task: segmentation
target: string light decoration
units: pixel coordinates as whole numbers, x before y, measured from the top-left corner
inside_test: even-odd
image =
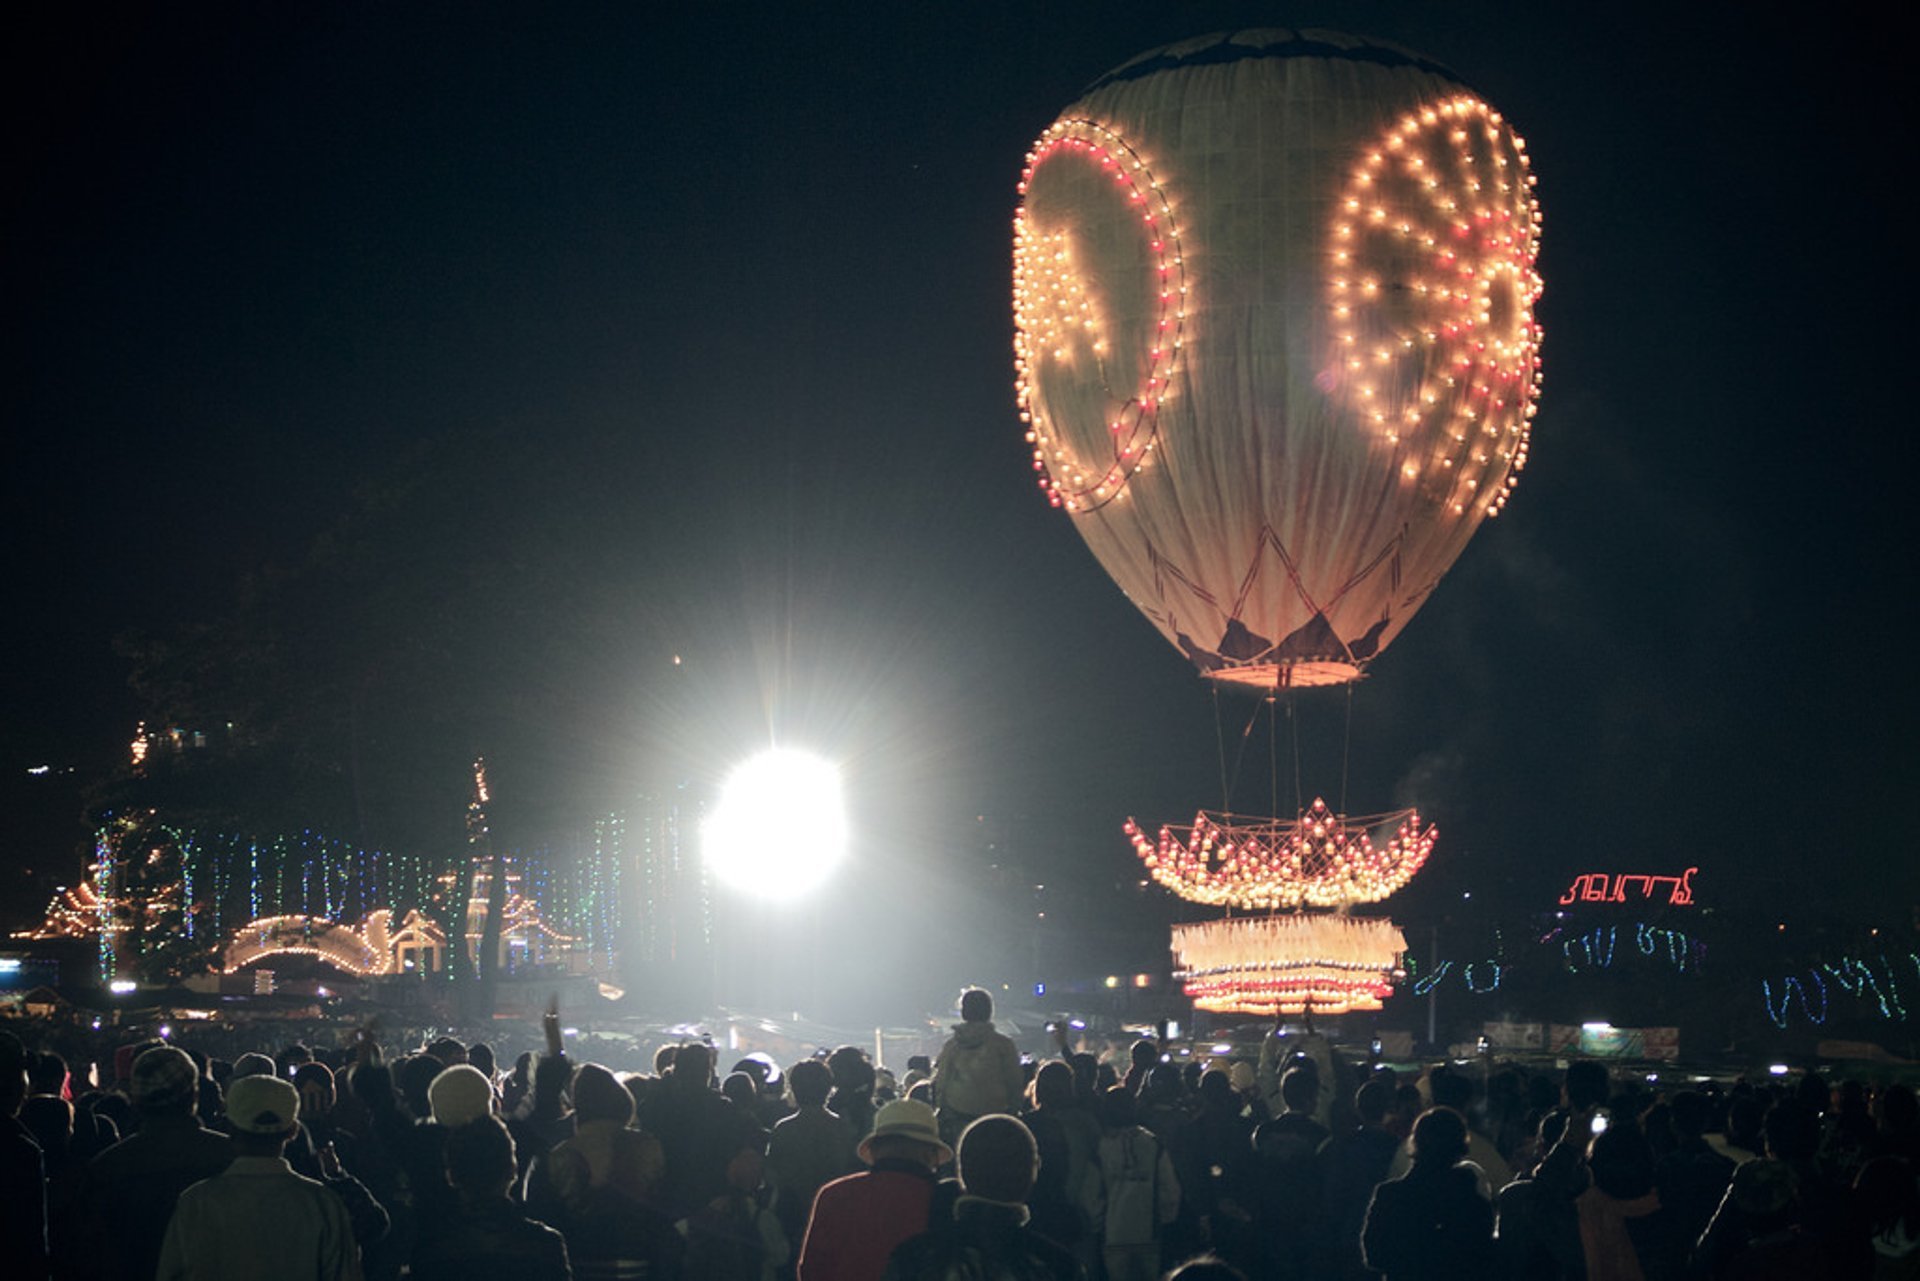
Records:
[[[1263,1015],[1311,1013],[1328,1015],[1381,1009],[1406,946],[1402,932],[1389,921],[1334,915],[1301,914],[1229,919],[1172,927],[1175,976],[1197,1008],[1217,1012],[1242,1012]]]
[[[1543,286],[1536,268],[1541,217],[1524,142],[1486,102],[1461,94],[1406,113],[1366,150],[1340,197],[1328,244],[1328,302],[1333,318],[1334,357],[1331,382],[1342,401],[1395,458],[1401,483],[1418,486],[1455,516],[1478,504],[1488,516],[1499,514],[1526,462],[1539,385],[1541,330],[1533,314]]]
[[[1014,287],[1016,397],[1039,484],[1053,505],[1072,511],[1095,510],[1124,496],[1128,481],[1147,465],[1156,443],[1160,409],[1169,392],[1186,322],[1184,264],[1171,204],[1138,151],[1112,129],[1091,119],[1058,120],[1042,135],[1025,159],[1014,222]],[[1139,258],[1133,279],[1101,280],[1077,255],[1077,228],[1069,221],[1047,224],[1026,202],[1041,166],[1078,169],[1074,178],[1053,177],[1069,188],[1094,184],[1136,217],[1134,249]],[[1055,420],[1038,385],[1047,378],[1054,395],[1100,401],[1094,414],[1106,428],[1094,438],[1075,437],[1074,426],[1093,420],[1082,414]],[[1143,299],[1152,318],[1145,326],[1126,326],[1125,333],[1140,335],[1143,351],[1116,337],[1115,308],[1131,312]],[[1063,370],[1065,379],[1048,379],[1051,368]],[[1103,285],[1119,297],[1104,296]]]
[[[1201,811],[1190,826],[1162,825],[1156,839],[1149,839],[1135,820],[1129,817],[1123,829],[1152,878],[1187,901],[1246,910],[1283,910],[1303,907],[1328,908],[1379,901],[1405,885],[1425,864],[1437,839],[1437,826],[1423,826],[1416,810],[1350,818],[1335,814],[1317,797],[1310,807],[1292,820],[1264,819]],[[1393,829],[1385,844],[1375,845],[1367,829]]]

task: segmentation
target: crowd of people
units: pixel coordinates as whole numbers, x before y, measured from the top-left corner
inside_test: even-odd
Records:
[[[390,1055],[365,1028],[333,1047],[292,1044],[220,1059],[161,1039],[129,1041],[103,1061],[72,1065],[57,1047],[0,1030],[0,1276],[111,1281],[559,1278],[617,1281],[1092,1281],[1497,1278],[1525,1281],[1920,1278],[1920,1106],[1912,1089],[1801,1077],[1666,1091],[1585,1060],[1551,1073],[1510,1064],[1438,1065],[1416,1074],[1347,1061],[1318,1035],[1267,1036],[1257,1057],[1186,1060],[1152,1037],[1106,1057],[1074,1048],[1058,1028],[1055,1057],[1030,1062],[994,1026],[989,995],[971,990],[937,1059],[914,1058],[898,1078],[849,1045],[778,1068],[756,1055],[727,1070],[701,1040],[661,1047],[648,1064],[575,1063],[552,1013],[540,1049],[500,1062],[488,1044],[445,1036]]]

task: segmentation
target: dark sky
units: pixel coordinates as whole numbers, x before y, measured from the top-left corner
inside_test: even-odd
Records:
[[[1545,216],[1545,388],[1530,467],[1514,497],[1354,695],[1349,749],[1345,692],[1300,699],[1303,790],[1337,793],[1345,749],[1351,810],[1417,801],[1443,828],[1439,853],[1409,894],[1414,907],[1470,889],[1535,907],[1579,872],[1701,869],[1702,899],[1914,902],[1916,865],[1898,834],[1917,767],[1907,653],[1913,416],[1899,388],[1912,286],[1890,40],[1858,27],[1766,24],[1709,6],[1080,4],[632,8],[622,17],[528,6],[177,7],[119,18],[72,16],[12,41],[5,214],[8,611],[0,764],[15,797],[27,766],[112,764],[140,714],[113,638],[221,618],[247,575],[305,560],[317,538],[376,509],[370,552],[402,582],[443,586],[422,615],[475,675],[468,714],[419,722],[389,760],[460,793],[459,762],[487,750],[502,788],[585,811],[665,753],[696,779],[776,732],[847,759],[870,873],[916,850],[960,849],[946,823],[996,814],[1066,877],[1130,876],[1120,819],[1181,820],[1222,798],[1210,691],[1132,610],[1032,484],[1011,391],[1008,226],[1029,142],[1098,74],[1157,44],[1235,26],[1321,25],[1398,41],[1453,67],[1527,136]],[[1257,809],[1274,771],[1255,751],[1234,802]],[[47,855],[0,829],[9,862]],[[1250,708],[1232,701],[1219,718],[1237,735]]]

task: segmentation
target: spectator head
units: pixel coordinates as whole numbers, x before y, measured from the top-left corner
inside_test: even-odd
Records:
[[[276,1070],[278,1075],[290,1080],[295,1069],[303,1064],[312,1062],[314,1057],[311,1049],[303,1044],[296,1042],[283,1048],[276,1057]]]
[[[1762,1157],[1742,1163],[1735,1171],[1726,1198],[1749,1218],[1751,1228],[1760,1233],[1784,1227],[1795,1216],[1798,1199],[1798,1180],[1791,1168],[1777,1160]]]
[[[1429,1095],[1434,1106],[1450,1108],[1465,1115],[1473,1100],[1473,1088],[1471,1080],[1465,1075],[1455,1071],[1449,1066],[1442,1064],[1433,1068],[1429,1075]]]
[[[1674,1095],[1670,1108],[1670,1121],[1675,1134],[1681,1141],[1699,1139],[1706,1132],[1712,1117],[1712,1103],[1703,1093],[1691,1090],[1683,1090]]]
[[[990,1022],[993,1015],[993,1002],[989,992],[979,988],[969,988],[962,992],[959,1006],[962,1019],[966,1022]]]
[[[68,1064],[59,1054],[49,1051],[34,1055],[28,1068],[29,1090],[31,1094],[63,1095],[69,1079]]]
[[[491,1079],[497,1073],[497,1063],[492,1046],[480,1041],[468,1048],[466,1061]]]
[[[514,1143],[506,1127],[489,1114],[447,1132],[443,1149],[444,1161],[449,1182],[468,1200],[479,1201],[504,1198],[515,1179],[517,1170]]]
[[[1031,1191],[1039,1168],[1039,1155],[1033,1135],[1019,1119],[1006,1115],[988,1115],[972,1121],[961,1134],[957,1156],[958,1175],[962,1190],[967,1195],[999,1203],[1024,1205]]]
[[[589,1063],[578,1069],[573,1080],[573,1094],[576,1123],[582,1124],[600,1121],[611,1121],[623,1128],[632,1122],[636,1111],[633,1097],[613,1074],[601,1064]],[[467,1071],[476,1071],[469,1064]],[[449,1069],[449,1075],[459,1069]]]
[[[1654,1187],[1655,1157],[1650,1143],[1637,1129],[1622,1125],[1613,1127],[1594,1137],[1589,1145],[1587,1159],[1595,1186],[1602,1192],[1616,1199],[1629,1200],[1643,1196]]]
[[[1608,1073],[1604,1065],[1593,1060],[1576,1060],[1567,1069],[1563,1085],[1563,1093],[1567,1106],[1577,1112],[1588,1111],[1604,1105],[1609,1095]]]
[[[668,1044],[657,1049],[653,1059],[655,1076],[666,1076],[673,1067],[679,1046]]]
[[[672,1079],[684,1085],[696,1088],[707,1088],[711,1082],[713,1058],[712,1049],[702,1042],[689,1042],[678,1047],[672,1063]]]
[[[932,1062],[929,1056],[922,1054],[910,1056],[907,1061],[908,1072],[920,1072],[929,1076],[932,1071]]]
[[[419,1120],[431,1115],[431,1103],[427,1090],[447,1066],[435,1056],[421,1054],[410,1056],[400,1062],[395,1071],[395,1083],[409,1111]]]
[[[875,1079],[875,1071],[865,1052],[857,1046],[840,1046],[826,1060],[837,1089],[856,1090],[873,1087]]]
[[[932,1106],[935,1100],[933,1085],[930,1080],[923,1080],[910,1088],[906,1097]]]
[[[1422,1166],[1451,1166],[1464,1159],[1468,1151],[1467,1127],[1461,1114],[1446,1106],[1427,1109],[1415,1122],[1411,1137],[1411,1145],[1414,1164]]]
[[[739,1107],[750,1111],[755,1108],[758,1102],[757,1082],[754,1076],[744,1071],[733,1071],[722,1081],[721,1094]]]
[[[74,1114],[72,1105],[65,1099],[53,1094],[36,1094],[28,1097],[20,1107],[19,1118],[21,1125],[29,1132],[41,1149],[49,1166],[70,1147],[73,1132]]]
[[[467,1063],[467,1052],[464,1046],[454,1038],[443,1037],[435,1040],[425,1047],[425,1052],[448,1067]]]
[[[1766,1154],[1792,1165],[1810,1163],[1815,1157],[1820,1141],[1820,1116],[1812,1107],[1797,1099],[1786,1099],[1774,1105],[1765,1115],[1763,1125]]]
[[[241,1055],[235,1060],[229,1081],[238,1080],[249,1076],[258,1075],[272,1076],[279,1074],[274,1060],[259,1052],[249,1052]]]
[[[1355,1112],[1363,1123],[1377,1125],[1382,1123],[1393,1104],[1394,1088],[1390,1083],[1375,1075],[1361,1085],[1355,1095]]]
[[[1075,1099],[1075,1087],[1073,1070],[1067,1063],[1057,1060],[1050,1060],[1039,1067],[1032,1084],[1032,1097],[1036,1106],[1049,1109],[1071,1106]]]
[[[930,1106],[910,1099],[893,1101],[876,1112],[873,1131],[859,1144],[858,1154],[871,1165],[887,1159],[907,1160],[923,1165],[930,1171],[952,1159],[955,1153],[941,1140],[936,1114]]]
[[[1217,1068],[1207,1068],[1200,1076],[1198,1093],[1204,1106],[1219,1109],[1237,1109],[1240,1102],[1232,1087],[1228,1073]]]
[[[1320,1088],[1318,1074],[1296,1067],[1288,1069],[1281,1081],[1281,1095],[1286,1111],[1310,1113],[1317,1107]]]
[[[1748,1093],[1733,1098],[1729,1105],[1725,1133],[1729,1142],[1752,1152],[1759,1152],[1763,1144],[1761,1125],[1766,1106],[1758,1096]]]
[[[295,1067],[291,1080],[300,1094],[302,1114],[309,1117],[321,1117],[330,1113],[334,1105],[336,1093],[334,1075],[326,1065],[318,1062],[308,1062]]]
[[[449,1129],[462,1126],[491,1113],[492,1101],[491,1085],[485,1076],[468,1064],[459,1064],[438,1073],[426,1088],[432,1121],[436,1124]]]
[[[143,1116],[183,1116],[192,1114],[198,1102],[198,1079],[191,1059],[182,1051],[169,1045],[146,1050],[133,1063],[129,1094],[135,1109]]]
[[[226,1099],[228,1123],[232,1129],[236,1150],[246,1156],[277,1155],[298,1128],[299,1094],[291,1082],[274,1075],[255,1074],[235,1081]]]
[[[1176,1103],[1181,1096],[1183,1084],[1179,1066],[1172,1064],[1159,1064],[1147,1074],[1145,1085],[1141,1092],[1143,1100],[1158,1103]]]
[[[1257,1083],[1256,1073],[1253,1065],[1243,1060],[1233,1060],[1227,1070],[1230,1084],[1236,1092],[1245,1094],[1254,1090]]]
[[[1130,1050],[1130,1065],[1145,1072],[1150,1071],[1160,1060],[1160,1051],[1156,1042],[1146,1039],[1141,1039],[1134,1042]]]
[[[1830,1110],[1832,1099],[1831,1086],[1816,1072],[1810,1071],[1797,1080],[1794,1097],[1818,1116]]]
[[[824,1106],[832,1086],[832,1074],[826,1066],[817,1060],[809,1059],[793,1065],[786,1074],[788,1087],[796,1106],[803,1107]]]

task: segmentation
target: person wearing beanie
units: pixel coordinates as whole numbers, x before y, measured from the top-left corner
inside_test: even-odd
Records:
[[[493,1099],[491,1083],[483,1073],[469,1065],[462,1063],[447,1068],[433,1077],[426,1091],[433,1123],[448,1128],[457,1128],[492,1112]]]
[[[83,1230],[80,1243],[88,1258],[88,1272],[115,1281],[153,1281],[165,1231],[180,1196],[189,1186],[225,1171],[235,1153],[228,1136],[202,1126],[196,1117],[200,1078],[190,1057],[179,1049],[164,1045],[146,1049],[128,1065],[128,1091],[139,1125],[135,1132],[104,1150],[89,1163],[80,1197]]]
[[[157,1281],[240,1281],[251,1278],[273,1278],[277,1281],[358,1281],[362,1274],[348,1212],[340,1199],[322,1184],[296,1173],[280,1153],[297,1130],[299,1092],[290,1081],[276,1076],[255,1074],[236,1079],[227,1095],[227,1116],[233,1128],[234,1159],[224,1172],[185,1189],[167,1228],[156,1272]]]
[[[884,1273],[885,1281],[941,1281],[971,1268],[981,1275],[1080,1281],[1086,1274],[1070,1252],[1029,1228],[1027,1202],[1040,1167],[1039,1149],[1027,1126],[1011,1115],[989,1115],[973,1121],[961,1135],[956,1158],[961,1194],[953,1207],[951,1220],[905,1242],[895,1250]]]
[[[962,993],[960,1008],[962,1022],[953,1025],[953,1034],[943,1046],[933,1068],[934,1102],[940,1118],[942,1136],[951,1145],[970,1120],[988,1114],[1016,1112],[1021,1107],[1026,1083],[1014,1042],[993,1027],[993,1000],[988,992],[974,987]]]
[[[952,1197],[949,1185],[940,1184],[935,1171],[954,1158],[952,1150],[940,1137],[937,1117],[930,1105],[912,1100],[898,1100],[877,1111],[873,1132],[859,1144],[856,1154],[872,1168],[828,1182],[816,1193],[798,1258],[797,1281],[880,1281],[894,1247],[948,1218]]]

